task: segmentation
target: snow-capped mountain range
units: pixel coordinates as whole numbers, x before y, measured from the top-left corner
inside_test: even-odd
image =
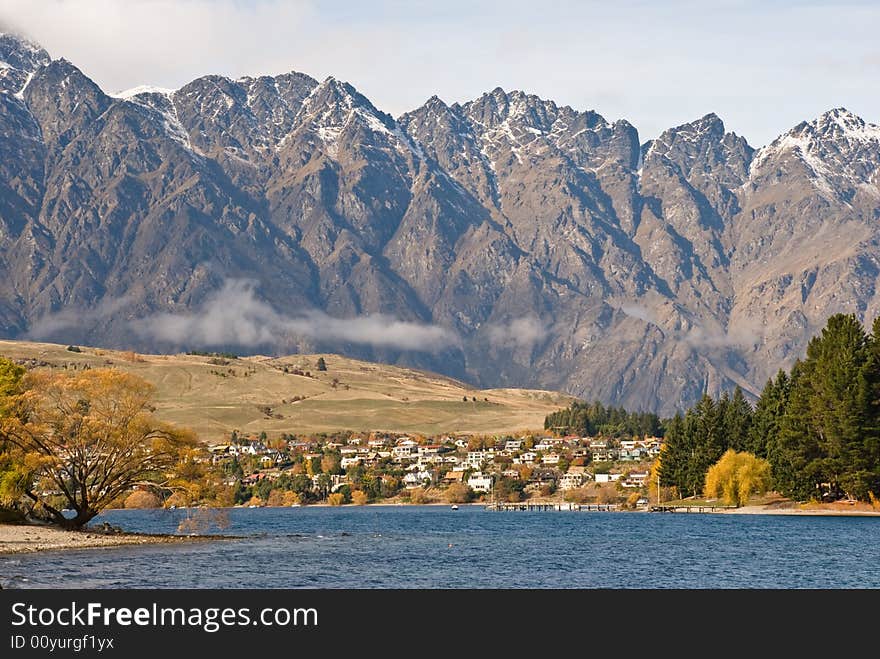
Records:
[[[324,349],[436,370],[486,386],[537,386],[665,414],[737,384],[755,394],[769,375],[793,362],[832,312],[853,312],[870,323],[880,310],[876,284],[880,275],[880,128],[839,107],[797,126],[757,151],[712,113],[641,144],[635,126],[516,91],[493,90],[470,102],[448,104],[436,96],[396,119],[378,109],[351,85],[331,77],[321,82],[300,73],[237,79],[206,75],[176,90],[145,87],[108,95],[72,64],[15,35],[1,34],[0,47],[0,334],[148,350],[218,347],[281,352]]]

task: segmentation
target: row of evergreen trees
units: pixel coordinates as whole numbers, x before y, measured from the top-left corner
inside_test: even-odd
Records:
[[[665,445],[660,468],[661,484],[676,487],[682,497],[702,492],[707,471],[728,448],[750,452],[769,461],[776,491],[799,500],[850,497],[865,500],[880,494],[880,319],[876,320],[869,335],[854,315],[839,314],[831,317],[819,336],[813,337],[808,345],[806,357],[796,362],[789,374],[781,370],[775,378],[768,380],[753,410],[738,388],[732,397],[724,395],[717,402],[706,396],[683,415],[678,415],[666,423]]]
[[[656,414],[643,412],[629,412],[621,407],[607,407],[598,401],[592,403],[575,401],[568,407],[548,415],[545,419],[544,430],[553,430],[561,434],[577,434],[583,436],[603,435],[608,437],[655,436],[662,434],[661,420]]]

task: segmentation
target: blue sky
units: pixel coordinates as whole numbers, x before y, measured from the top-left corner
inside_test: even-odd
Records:
[[[332,75],[350,82],[382,109],[396,116],[417,106],[435,93],[449,103],[469,100],[497,86],[531,92],[578,109],[593,109],[609,119],[626,118],[637,127],[643,140],[656,137],[660,131],[715,111],[730,129],[759,147],[789,128],[828,109],[843,106],[873,123],[880,123],[880,2],[766,2],[723,0],[719,2],[559,1],[467,1],[288,2],[265,0],[0,0],[0,22],[41,42],[54,57],[67,57],[109,92],[146,84],[174,88],[206,72],[236,76],[299,70],[319,79]]]

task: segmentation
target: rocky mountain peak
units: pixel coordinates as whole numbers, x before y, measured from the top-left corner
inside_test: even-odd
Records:
[[[658,138],[647,143],[642,149],[643,159],[646,164],[657,158],[673,165],[682,176],[701,189],[705,187],[704,177],[708,176],[716,183],[720,183],[727,188],[736,188],[745,180],[754,151],[744,138],[725,131],[724,122],[714,113],[710,113],[698,119],[664,131]]]
[[[59,147],[63,147],[78,134],[90,127],[90,123],[104,112],[114,101],[67,59],[59,58],[36,70],[22,93],[23,99],[41,126],[44,138],[49,142],[57,141]]]
[[[781,149],[790,149],[801,148],[805,152],[817,152],[830,143],[857,148],[860,143],[880,143],[880,126],[866,123],[862,118],[843,108],[835,108],[825,112],[813,120],[802,122],[773,142]]]
[[[792,161],[796,162],[817,191],[826,197],[849,196],[858,188],[875,196],[879,196],[877,171],[880,166],[880,126],[867,123],[860,117],[841,107],[829,110],[813,120],[802,122],[757,152],[750,177],[754,181],[781,171],[792,171]]]
[[[397,123],[406,130],[409,135],[423,146],[434,143],[440,135],[452,138],[455,143],[464,138],[472,139],[471,131],[469,126],[462,115],[461,108],[457,103],[449,107],[438,95],[433,95],[421,106],[414,110],[403,114],[397,119]]]
[[[677,152],[687,152],[693,154],[703,151],[711,145],[720,143],[726,134],[723,122],[716,114],[710,113],[696,120],[666,130],[657,138],[647,143],[646,157],[652,154],[668,155]]]
[[[303,110],[307,113],[315,109],[327,108],[340,109],[348,111],[358,108],[375,115],[384,114],[375,108],[371,102],[349,83],[338,79],[330,75],[318,84],[311,92],[303,105]]]
[[[0,61],[6,63],[9,67],[31,72],[40,66],[47,64],[51,59],[46,50],[38,44],[24,37],[9,32],[0,32]]]
[[[389,144],[396,150],[421,155],[419,148],[401,130],[394,119],[390,115],[379,110],[363,95],[350,84],[330,76],[313,88],[308,96],[303,102],[295,121],[297,125],[314,134],[320,139],[329,155],[335,158],[339,150],[340,137],[347,134],[346,142],[352,142],[350,132],[359,130],[370,136],[370,140],[377,140],[382,144]]]
[[[840,139],[856,141],[867,141],[876,142],[880,141],[880,126],[868,124],[860,117],[842,107],[832,109],[822,114],[812,123],[815,130],[821,136],[833,139]]]
[[[48,64],[51,60],[49,54],[39,45],[23,37],[10,33],[0,32],[0,91],[4,91],[21,96],[23,90],[37,69]]]
[[[558,109],[554,101],[546,101],[535,95],[516,90],[506,92],[498,86],[492,91],[464,105],[464,112],[485,131],[501,128],[504,133],[511,127],[517,127],[539,134],[549,131],[558,115]]]

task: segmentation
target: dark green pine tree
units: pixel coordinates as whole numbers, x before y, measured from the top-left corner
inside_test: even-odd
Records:
[[[874,320],[871,334],[867,337],[866,360],[862,370],[860,381],[860,405],[864,413],[864,417],[860,441],[853,451],[853,466],[843,486],[859,499],[867,499],[869,492],[880,497],[880,316]]]
[[[688,462],[685,468],[685,486],[686,496],[695,495],[701,491],[704,483],[705,471],[703,465],[705,452],[701,443],[705,436],[700,414],[695,406],[687,411],[684,417],[683,432],[688,450]]]
[[[808,345],[807,358],[816,360],[813,383],[813,417],[818,426],[820,447],[823,453],[818,465],[818,469],[832,496],[838,498],[844,494],[854,495],[851,489],[855,482],[862,445],[863,429],[866,424],[862,381],[868,357],[868,341],[864,329],[854,314],[846,315],[838,314],[830,318],[819,340],[814,343],[812,353]]]
[[[720,406],[709,396],[705,394],[693,409],[693,418],[690,425],[686,414],[685,421],[686,431],[693,437],[694,455],[690,477],[690,487],[695,494],[702,491],[706,473],[710,467],[718,461],[728,447],[723,430],[723,421],[722,417],[723,409],[729,405],[729,401],[724,402],[724,395]]]
[[[732,397],[722,411],[723,432],[726,438],[727,446],[737,451],[748,451],[750,429],[753,415],[753,410],[750,404],[746,399],[741,388],[737,386]]]
[[[693,459],[693,447],[689,437],[685,431],[685,423],[681,414],[677,414],[666,424],[664,446],[660,468],[660,481],[663,486],[676,488],[680,497],[690,496],[692,492],[689,485],[689,475],[691,463]]]
[[[863,429],[866,423],[864,372],[868,356],[868,341],[863,328],[854,315],[837,314],[831,317],[820,335],[809,341],[806,358],[797,374],[793,372],[791,393],[780,435],[781,456],[795,471],[791,476],[794,480],[793,489],[802,495],[840,497],[853,486],[858,456],[861,452]]]
[[[818,440],[810,421],[810,395],[808,383],[811,377],[811,366],[799,360],[794,365],[791,372],[789,397],[784,413],[780,420],[777,435],[767,443],[767,458],[771,465],[776,490],[787,496],[800,500],[805,500],[817,497],[817,489],[815,479],[806,471],[820,455]]]
[[[780,369],[777,374],[776,379],[769,378],[756,404],[749,429],[746,446],[746,450],[760,457],[765,458],[777,442],[780,424],[788,399],[790,387],[790,378],[784,370]]]

